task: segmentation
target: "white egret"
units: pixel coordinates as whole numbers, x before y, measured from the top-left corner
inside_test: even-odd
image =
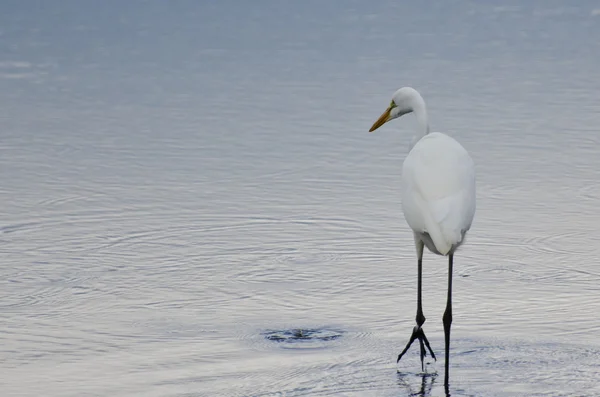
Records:
[[[402,177],[402,208],[406,221],[413,231],[418,261],[418,272],[416,324],[409,341],[398,357],[398,362],[417,338],[420,344],[422,369],[427,346],[433,358],[436,359],[422,327],[426,319],[423,313],[421,288],[422,280],[422,261],[424,246],[437,255],[448,256],[448,279],[447,302],[443,318],[445,341],[445,385],[448,386],[450,334],[452,318],[452,286],[453,256],[457,249],[465,240],[466,233],[470,229],[476,208],[475,177],[474,163],[465,149],[454,139],[444,134],[437,132],[430,133],[426,105],[421,95],[413,88],[405,87],[396,91],[389,106],[371,128],[370,133],[389,121],[411,112],[415,114],[418,126],[418,132],[413,141],[412,147],[403,164]]]

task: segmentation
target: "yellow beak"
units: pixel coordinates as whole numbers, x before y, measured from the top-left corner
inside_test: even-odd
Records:
[[[390,113],[392,109],[390,105],[383,113],[379,118],[372,126],[369,131],[369,132],[373,132],[374,131],[380,127],[388,121],[390,117]]]

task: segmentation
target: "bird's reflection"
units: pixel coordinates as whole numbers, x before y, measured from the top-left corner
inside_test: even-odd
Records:
[[[437,378],[437,373],[423,373],[419,374],[409,373],[397,372],[398,385],[403,389],[407,391],[407,395],[411,397],[424,397],[431,396],[431,393]],[[450,397],[449,389],[445,385],[445,393],[446,397]]]

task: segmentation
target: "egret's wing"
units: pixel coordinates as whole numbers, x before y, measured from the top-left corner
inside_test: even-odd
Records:
[[[405,218],[411,229],[419,233],[428,233],[438,252],[445,254],[450,251],[452,245],[445,236],[442,228],[435,219],[434,211],[430,207],[429,203],[424,200],[417,186],[413,184],[413,189],[404,189],[403,194],[402,206]]]

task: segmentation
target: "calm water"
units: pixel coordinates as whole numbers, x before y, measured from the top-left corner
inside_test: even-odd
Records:
[[[443,360],[427,365],[427,375],[421,375],[417,347],[397,367],[394,360],[411,333],[416,307],[416,263],[411,234],[400,211],[399,176],[415,122],[409,115],[371,134],[366,131],[385,108],[394,90],[408,84],[420,90],[428,103],[432,127],[458,138],[474,157],[478,174],[478,212],[467,243],[455,258],[454,314],[450,393],[455,396],[600,396],[600,149],[600,2],[485,2],[464,1],[404,4],[397,2],[322,1],[190,2],[1,2],[0,11],[0,395],[9,396],[443,396]],[[443,357],[442,313],[445,306],[446,260],[426,253],[424,271],[425,328],[437,355]]]

